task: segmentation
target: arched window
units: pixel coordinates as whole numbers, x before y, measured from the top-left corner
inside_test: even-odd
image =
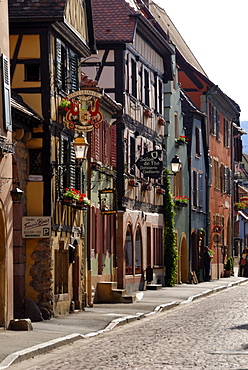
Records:
[[[140,228],[139,226],[136,231],[135,242],[135,274],[141,274],[142,270],[142,244]]]
[[[125,273],[126,275],[130,275],[133,274],[133,252],[132,237],[130,224],[127,229],[125,243]]]

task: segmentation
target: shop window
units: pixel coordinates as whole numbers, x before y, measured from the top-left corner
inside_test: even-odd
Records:
[[[154,257],[153,264],[155,266],[163,266],[163,229],[161,228],[153,228],[153,259]]]
[[[131,227],[129,225],[126,233],[125,248],[125,274],[128,275],[132,275],[133,273],[133,247],[131,231]]]
[[[142,270],[142,244],[140,228],[138,226],[137,232],[136,230],[135,247],[135,274],[141,274]]]
[[[61,294],[68,293],[68,275],[69,261],[69,257],[68,250],[64,250],[64,242],[60,242],[59,245],[59,250],[55,250],[55,294]]]

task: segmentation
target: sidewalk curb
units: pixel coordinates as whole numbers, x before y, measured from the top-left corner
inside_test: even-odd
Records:
[[[210,289],[198,294],[190,297],[186,300],[181,302],[175,301],[157,306],[154,309],[154,310],[146,314],[142,313],[137,313],[137,315],[132,316],[132,315],[112,320],[105,328],[96,332],[89,333],[84,335],[78,333],[74,333],[69,335],[36,345],[20,351],[15,352],[7,356],[0,364],[0,370],[6,369],[10,366],[14,364],[19,363],[32,357],[42,354],[46,353],[52,350],[68,344],[70,344],[82,339],[87,339],[110,331],[119,326],[125,325],[125,324],[151,316],[160,312],[166,311],[178,306],[185,304],[190,303],[195,300],[202,297],[219,292],[228,288],[248,282],[248,278],[243,280],[242,280],[229,283],[229,284]]]

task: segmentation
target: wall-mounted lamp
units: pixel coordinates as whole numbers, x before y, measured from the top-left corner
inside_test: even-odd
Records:
[[[16,188],[10,191],[10,192],[12,199],[12,200],[14,203],[18,203],[21,202],[23,194],[24,194],[23,190],[20,189],[20,188]]]
[[[171,168],[172,172],[174,175],[179,172],[182,166],[182,164],[180,158],[179,159],[178,155],[175,155],[173,159],[171,160],[170,165],[171,163]]]
[[[87,158],[87,154],[89,146],[89,144],[87,141],[86,137],[82,136],[77,136],[79,137],[75,138],[73,145],[74,145],[74,149],[76,158],[77,159],[85,160]]]

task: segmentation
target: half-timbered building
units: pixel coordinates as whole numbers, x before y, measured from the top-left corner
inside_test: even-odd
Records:
[[[136,291],[145,287],[145,281],[163,284],[164,275],[163,244],[163,216],[161,209],[163,202],[163,193],[161,189],[161,173],[145,166],[140,166],[138,160],[145,160],[149,164],[154,158],[154,162],[162,163],[163,138],[164,132],[163,84],[172,78],[172,70],[171,57],[173,51],[165,38],[161,36],[139,10],[134,2],[119,0],[115,2],[114,7],[112,1],[106,1],[92,0],[92,6],[95,36],[97,44],[99,68],[92,68],[93,59],[88,61],[90,67],[85,69],[91,78],[95,78],[111,97],[123,106],[123,120],[117,123],[117,175],[118,209],[116,223],[116,260],[118,288],[125,288],[127,292]]]

